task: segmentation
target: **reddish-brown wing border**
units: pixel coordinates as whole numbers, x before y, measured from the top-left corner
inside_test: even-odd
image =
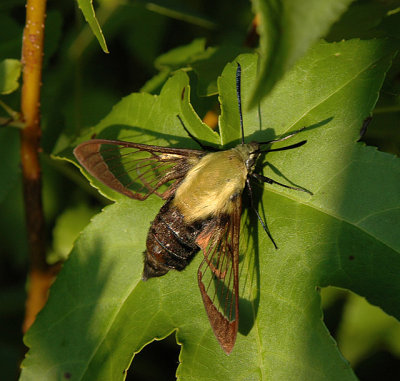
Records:
[[[204,258],[198,270],[198,282],[203,301],[211,326],[218,341],[225,353],[230,354],[235,344],[238,329],[239,319],[239,249],[240,223],[242,202],[241,197],[237,197],[231,216],[223,216],[212,221],[198,237],[196,242],[203,251]],[[209,285],[213,281],[217,281],[219,285]],[[206,272],[210,273],[206,278]]]
[[[193,166],[194,162],[203,156],[208,152],[190,149],[171,148],[128,142],[115,140],[97,139],[92,139],[78,145],[73,152],[80,164],[94,177],[112,189],[131,198],[141,200],[145,200],[149,195],[154,193],[164,199],[168,199],[175,191],[179,184],[186,175],[187,171]],[[156,162],[160,164],[157,169],[157,176],[154,170],[152,183],[145,181],[139,175],[134,180],[141,182],[143,186],[143,191],[139,192],[134,192],[122,183],[116,174],[114,169],[110,167],[101,154],[101,148],[104,146],[112,146],[118,149],[132,149],[132,161],[135,153],[149,153],[148,157],[140,159],[143,166],[154,165]],[[162,186],[171,183],[163,193],[158,193],[157,190]],[[164,164],[171,164],[166,166],[162,168]],[[152,171],[151,167],[148,171]]]

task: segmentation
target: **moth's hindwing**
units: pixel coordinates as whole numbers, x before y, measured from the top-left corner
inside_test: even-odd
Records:
[[[198,270],[198,281],[204,304],[209,320],[215,335],[224,351],[228,354],[232,351],[235,343],[238,329],[239,317],[239,249],[240,221],[242,201],[241,197],[237,197],[231,214],[218,217],[211,221],[209,225],[200,233],[196,241],[199,246],[203,250],[204,258]]]

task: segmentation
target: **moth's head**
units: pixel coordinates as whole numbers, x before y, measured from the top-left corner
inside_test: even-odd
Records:
[[[252,143],[245,144],[241,144],[236,147],[236,149],[241,155],[245,164],[248,173],[252,173],[254,171],[256,163],[257,160],[260,155],[260,147],[259,143],[255,142],[250,142]]]

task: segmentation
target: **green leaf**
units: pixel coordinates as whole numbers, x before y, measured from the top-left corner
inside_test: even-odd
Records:
[[[378,36],[383,37],[392,34],[391,32],[399,30],[399,23],[396,9],[400,6],[399,0],[392,0],[385,2],[381,2],[373,0],[365,0],[363,1],[356,1],[351,4],[343,15],[332,27],[326,37],[330,41],[334,40],[339,41],[343,39],[358,38],[368,39]],[[389,24],[387,27],[385,24]],[[393,9],[394,13],[391,12]]]
[[[161,71],[145,83],[141,90],[143,92],[155,93],[159,92],[173,71],[184,68],[190,71],[190,64],[197,55],[204,52],[206,40],[202,38],[200,39],[195,39],[189,44],[177,47],[161,55],[154,61],[154,66]]]
[[[375,350],[383,345],[391,350],[398,355],[400,354],[400,326],[395,318],[387,315],[378,307],[370,305],[365,299],[353,294],[350,294],[345,305],[343,316],[338,332],[338,343],[343,353],[353,366],[372,355]]]
[[[22,66],[20,61],[15,59],[6,59],[0,62],[0,94],[8,94],[14,92],[19,86],[18,78],[20,77]]]
[[[196,270],[203,256],[199,253],[184,272],[172,271],[160,278],[141,281],[142,257],[149,225],[163,203],[155,195],[142,203],[113,194],[102,185],[96,184],[100,191],[117,201],[95,217],[81,235],[51,290],[49,301],[24,340],[30,349],[23,365],[21,380],[73,378],[77,380],[122,380],[134,354],[152,340],[165,337],[174,331],[182,347],[177,375],[179,380],[356,380],[355,376],[323,324],[318,287],[332,285],[350,289],[362,295],[394,316],[400,317],[399,250],[400,163],[398,159],[356,142],[363,119],[374,108],[385,73],[389,67],[393,51],[390,43],[376,40],[318,44],[303,57],[256,110],[244,113],[246,140],[264,141],[305,126],[302,134],[291,139],[291,144],[307,138],[307,144],[295,150],[267,154],[264,174],[282,182],[299,185],[314,192],[314,196],[276,186],[254,186],[255,196],[261,215],[266,214],[268,226],[280,249],[276,251],[251,210],[244,208],[240,249],[240,327],[236,345],[231,355],[226,357],[215,339],[203,307],[196,279]],[[99,137],[127,139],[152,144],[191,146],[175,115],[180,114],[194,133],[213,144],[217,142],[215,135],[207,131],[189,107],[187,75],[179,71],[166,83],[159,97],[142,94],[133,94],[123,99],[110,114],[82,139],[87,139],[94,131]],[[240,138],[235,76],[237,64],[233,63],[226,66],[219,82],[222,115],[220,121],[221,141],[230,146]],[[256,55],[242,55],[238,59],[242,67],[243,102],[249,97],[256,76],[257,60]],[[71,161],[71,150],[62,153]]]
[[[259,14],[260,54],[261,52],[260,72],[249,103],[252,108],[273,89],[275,85],[294,64],[319,38],[323,37],[330,27],[340,16],[353,0],[307,0],[303,1],[291,0],[253,0],[253,6],[255,13]]]
[[[218,94],[217,80],[226,64],[236,58],[239,54],[251,52],[250,50],[245,48],[234,46],[224,45],[219,47],[209,47],[202,53],[200,53],[195,57],[190,65],[198,76],[198,94],[201,96],[209,96]]]
[[[79,8],[80,8],[84,16],[86,21],[89,25],[93,33],[96,37],[102,49],[105,53],[109,53],[105,39],[100,26],[96,17],[92,2],[92,0],[77,0]]]
[[[162,87],[170,76],[170,70],[168,69],[164,69],[150,79],[141,87],[140,91],[153,94],[158,93],[160,92]]]
[[[150,80],[142,90],[147,89],[153,90],[171,71],[179,69],[192,70],[196,73],[198,79],[197,84],[197,92],[199,96],[206,97],[218,94],[217,80],[223,69],[227,63],[235,59],[239,54],[250,52],[250,49],[236,46],[224,45],[217,47],[210,47],[206,48],[205,39],[197,39],[188,44],[171,50],[155,59],[155,67],[162,71]]]
[[[55,263],[59,261],[64,261],[67,259],[70,252],[73,247],[73,243],[79,234],[90,221],[91,217],[97,212],[93,209],[84,204],[80,204],[72,208],[67,209],[58,217],[53,230],[53,248],[47,256],[48,263]]]
[[[178,69],[192,60],[194,55],[204,52],[206,43],[205,39],[202,38],[193,40],[190,44],[182,46],[172,49],[158,57],[155,61],[155,67],[159,69],[164,69],[168,68],[172,70]]]

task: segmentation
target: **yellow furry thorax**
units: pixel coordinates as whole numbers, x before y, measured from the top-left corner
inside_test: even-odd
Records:
[[[186,222],[189,223],[224,214],[231,214],[235,198],[241,195],[243,191],[248,173],[254,170],[254,166],[259,153],[255,153],[259,148],[259,143],[251,143],[249,144],[241,144],[234,148],[228,150],[210,153],[201,158],[188,172],[185,178],[176,191],[173,203],[183,215]]]

